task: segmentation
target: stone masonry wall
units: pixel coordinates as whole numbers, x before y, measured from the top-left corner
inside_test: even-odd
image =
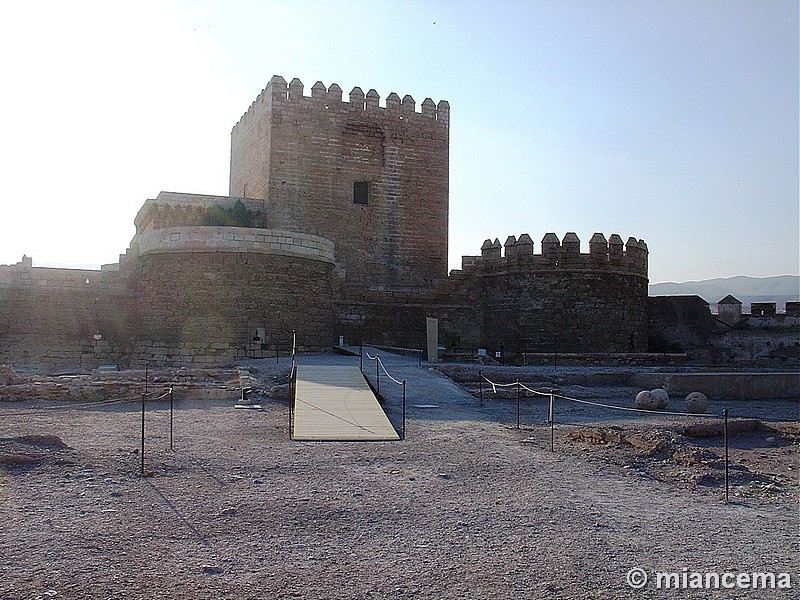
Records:
[[[128,274],[117,272],[39,268],[21,264],[13,266],[0,266],[0,363],[8,363],[18,368],[69,369],[91,369],[103,364],[115,364],[130,353],[135,330],[133,317],[135,301],[135,294]]]
[[[409,293],[375,292],[364,294],[357,300],[335,302],[337,318],[336,333],[354,344],[361,339],[378,344],[420,348],[425,345],[425,317],[439,318],[439,341],[448,351],[474,353],[477,348],[510,353],[590,353],[601,352],[634,353],[647,352],[647,248],[643,241],[631,238],[625,246],[618,236],[611,236],[609,243],[600,233],[593,236],[589,254],[580,254],[580,242],[574,234],[565,235],[564,244],[552,233],[543,239],[542,253],[534,254],[530,236],[510,237],[503,248],[497,240],[486,242],[481,256],[463,257],[464,269],[451,272],[449,279],[430,292]]]
[[[329,241],[312,236],[267,230],[223,227],[174,227],[138,236],[137,243],[139,254],[135,271],[138,289],[138,341],[133,359],[134,363],[149,361],[159,364],[224,364],[247,354],[260,329],[264,337],[259,342],[273,347],[290,339],[292,330],[297,330],[298,348],[304,350],[325,350],[334,343],[332,301],[333,249]]]
[[[475,329],[453,319],[452,312],[444,321],[445,337],[453,326],[453,340],[463,347],[479,347],[510,352],[647,352],[647,248],[643,241],[632,238],[624,245],[617,234],[607,239],[601,234],[595,234],[590,241],[588,254],[580,253],[580,241],[574,233],[568,233],[561,242],[554,233],[548,233],[542,240],[540,254],[535,254],[531,236],[509,237],[503,247],[498,240],[484,242],[481,256],[463,257],[462,270],[451,273],[451,285],[459,285],[463,290],[448,297],[467,296],[475,318],[481,322],[480,337],[474,338]]]
[[[349,102],[342,102],[342,91],[335,83],[327,88],[319,82],[312,87],[310,97],[303,96],[303,84],[295,79],[287,86],[283,78],[275,77],[232,131],[231,194],[245,195],[267,199],[267,224],[271,228],[305,232],[331,239],[336,246],[337,272],[347,289],[431,289],[435,280],[447,277],[449,104],[426,99],[417,113],[414,98],[389,94],[385,107],[379,107],[379,96],[373,89],[365,96],[359,87],[350,92]],[[368,183],[367,204],[354,203],[354,183]]]
[[[474,352],[483,338],[483,304],[477,278],[464,276],[458,272],[436,286],[433,291],[403,292],[365,292],[356,299],[339,299],[335,302],[336,316],[336,335],[344,335],[348,342],[355,344],[362,339],[369,343],[418,349],[426,347],[426,317],[439,318],[439,342],[449,350],[465,350]]]
[[[483,278],[484,314],[484,347],[503,348],[509,352],[595,352],[601,350],[612,352],[643,352],[647,350],[646,309],[646,283],[632,276],[610,273],[536,273],[516,274],[510,273],[491,275]]]

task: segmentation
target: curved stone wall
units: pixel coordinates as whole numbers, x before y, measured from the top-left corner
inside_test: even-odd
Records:
[[[451,273],[451,281],[465,287],[467,296],[478,299],[482,312],[473,317],[482,323],[480,346],[508,352],[606,352],[623,353],[647,351],[647,301],[648,291],[647,266],[648,250],[644,241],[631,238],[624,245],[621,237],[615,233],[608,238],[596,232],[589,242],[589,253],[580,253],[580,239],[573,233],[567,233],[561,241],[554,233],[547,233],[541,241],[541,253],[534,253],[534,243],[529,235],[510,236],[502,246],[498,239],[484,241],[480,256],[464,256],[461,270]]]
[[[272,229],[216,226],[177,226],[148,231],[135,237],[131,244],[135,255],[141,256],[146,254],[224,252],[290,256],[313,259],[334,263],[334,246],[331,241],[318,236]]]
[[[297,331],[298,350],[318,350],[329,348],[334,341],[332,300],[333,248],[330,242],[321,238],[266,230],[222,227],[179,227],[153,231],[138,237],[136,269],[139,332],[133,363],[149,361],[159,364],[223,364],[262,349],[273,349],[276,344],[285,352],[293,329]]]

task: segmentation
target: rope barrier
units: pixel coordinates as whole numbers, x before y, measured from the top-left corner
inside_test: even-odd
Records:
[[[377,396],[380,397],[380,370],[382,370],[388,379],[402,387],[402,429],[400,433],[400,439],[405,441],[406,433],[406,380],[401,381],[393,377],[386,368],[377,352],[374,357],[369,354],[369,352],[364,350],[362,342],[360,353],[361,357],[361,366],[360,368],[363,375],[363,353],[365,353],[370,360],[376,360],[376,378]]]
[[[647,413],[648,414],[696,417],[703,417],[722,418],[722,415],[710,414],[698,414],[666,411],[658,410],[639,409],[637,408],[623,407],[573,398],[557,394],[553,396],[578,403],[614,409],[623,411]]]
[[[527,386],[521,383],[520,382],[520,387],[536,395],[544,396],[549,397],[550,393],[541,392],[527,387]]]
[[[653,415],[685,416],[694,418],[701,417],[722,418],[722,415],[712,414],[700,414],[643,409],[617,406],[609,404],[578,399],[563,395],[552,393],[553,397],[555,397],[582,404],[623,411],[643,413]],[[492,386],[493,393],[497,393],[497,388],[518,386],[536,395],[549,397],[551,393],[540,392],[518,382],[503,384],[497,383],[490,380],[485,375],[481,374],[481,378],[487,382]]]
[[[55,406],[29,407],[20,407],[27,410],[41,410],[48,411],[72,409],[77,409],[91,407],[109,406],[110,405],[141,400],[141,394],[137,394],[108,400],[92,401],[77,403],[64,404]],[[165,398],[169,396],[170,392],[168,389],[164,394],[156,398],[147,398],[151,401],[157,401]]]
[[[501,388],[506,387],[510,387],[515,386],[518,384],[516,382],[507,384],[502,384],[496,383],[492,381],[485,377],[485,375],[481,374],[482,379],[483,379],[489,383],[492,387],[493,393],[497,393],[497,392],[496,388],[501,387]]]
[[[165,393],[160,396],[156,398],[149,398],[150,400],[157,401],[165,398],[169,396],[170,394],[170,390],[167,390]]]
[[[397,379],[390,375],[385,366],[380,358],[379,354],[374,355],[376,356],[371,356],[367,350],[363,351],[370,360],[376,360],[378,364],[388,378],[397,384],[402,386],[403,382]]]
[[[555,423],[554,406],[554,399],[557,397],[561,399],[586,405],[595,406],[607,409],[631,412],[644,413],[654,416],[659,415],[698,418],[706,417],[723,419],[724,453],[725,458],[724,469],[725,492],[724,499],[725,503],[729,503],[729,472],[728,409],[723,409],[723,415],[711,414],[699,414],[624,407],[604,403],[578,399],[553,392],[546,393],[531,389],[523,384],[518,380],[512,384],[505,384],[504,388],[517,385],[517,428],[520,429],[520,389],[524,389],[537,395],[549,396],[549,411],[548,420],[550,432],[550,451],[554,452],[554,427]],[[494,392],[502,384],[497,384],[488,379],[479,371],[480,375],[479,383],[481,392],[481,405],[483,405],[482,378],[491,384]]]
[[[380,358],[378,358],[378,361],[383,371],[388,378],[397,384],[402,386],[403,382],[399,380],[396,379],[389,374]]]

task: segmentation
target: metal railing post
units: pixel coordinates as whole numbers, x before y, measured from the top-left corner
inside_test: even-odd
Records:
[[[516,380],[517,398],[517,429],[521,428],[520,427],[520,399],[521,393],[520,395],[521,390],[520,383],[519,379]]]
[[[296,393],[296,367],[293,363],[290,373],[290,394],[289,403],[288,420],[289,436],[290,440],[293,440],[294,428],[294,413]]]
[[[402,416],[402,437],[401,439],[405,440],[406,432],[406,380],[403,380],[402,386],[403,388]]]
[[[141,445],[140,454],[141,464],[140,471],[141,475],[144,475],[145,449],[145,409],[146,393],[142,393],[141,418]]]
[[[174,450],[173,439],[173,432],[174,426],[173,428],[174,405],[174,390],[172,385],[169,389],[170,405],[170,450]]]
[[[479,374],[479,389],[480,405],[482,408],[484,399],[483,392],[482,382],[483,378],[481,369],[480,368],[478,372]]]
[[[549,411],[550,433],[550,450],[552,453],[554,446],[554,393],[551,392],[549,402]]]
[[[361,340],[360,347],[360,370],[363,375],[363,340]]]
[[[724,443],[725,469],[724,473],[725,491],[725,503],[729,503],[729,452],[728,429],[728,408],[723,409],[724,425]]]
[[[376,354],[376,387],[378,396],[380,396],[380,359],[378,354]]]

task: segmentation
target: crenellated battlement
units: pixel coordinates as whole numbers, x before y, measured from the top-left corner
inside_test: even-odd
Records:
[[[311,96],[304,96],[304,84],[297,78],[292,79],[288,85],[282,76],[274,75],[266,86],[235,125],[234,130],[262,111],[267,103],[273,106],[281,104],[298,105],[311,109],[317,109],[323,111],[347,113],[359,113],[368,112],[377,113],[384,117],[400,120],[425,118],[445,128],[449,127],[450,107],[448,101],[440,100],[437,105],[431,98],[427,98],[422,102],[419,113],[416,109],[416,102],[412,96],[406,95],[401,99],[397,93],[391,92],[385,99],[384,106],[380,106],[380,96],[375,89],[370,89],[365,95],[361,87],[354,87],[349,94],[349,101],[343,101],[343,89],[336,82],[327,87],[319,80],[311,88]]]
[[[462,256],[462,274],[494,274],[504,270],[518,272],[594,271],[615,272],[647,278],[648,268],[648,249],[644,240],[629,237],[625,244],[619,234],[612,234],[608,239],[601,233],[595,233],[590,240],[588,253],[581,253],[581,241],[574,232],[568,232],[561,241],[555,233],[547,233],[541,240],[540,253],[536,254],[533,239],[526,232],[517,238],[511,234],[502,245],[498,239],[488,239],[482,244],[480,256]]]

